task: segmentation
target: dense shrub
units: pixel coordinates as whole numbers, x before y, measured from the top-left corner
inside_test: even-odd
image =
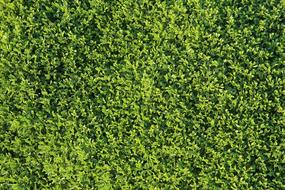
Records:
[[[0,189],[247,189],[285,189],[285,16],[285,2],[276,0],[116,0],[16,0],[0,0],[0,153]]]

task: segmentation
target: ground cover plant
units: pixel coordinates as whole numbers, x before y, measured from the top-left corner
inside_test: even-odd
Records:
[[[285,31],[285,2],[276,0],[86,0],[0,0],[0,189],[247,189],[285,189]]]

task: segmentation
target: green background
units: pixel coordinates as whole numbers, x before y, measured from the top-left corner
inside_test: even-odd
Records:
[[[102,0],[15,0],[0,0],[0,189],[239,189],[254,190],[285,189],[285,2],[276,0]]]

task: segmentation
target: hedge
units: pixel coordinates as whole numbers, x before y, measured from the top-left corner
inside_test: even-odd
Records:
[[[285,189],[285,0],[94,0],[0,0],[0,185],[0,189],[211,189],[279,190]]]

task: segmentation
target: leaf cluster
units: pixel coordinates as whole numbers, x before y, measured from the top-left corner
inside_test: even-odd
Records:
[[[140,0],[88,0],[84,1],[74,0],[0,0],[0,189],[247,189],[285,189],[285,31],[285,6],[283,0],[170,0],[166,1]]]

